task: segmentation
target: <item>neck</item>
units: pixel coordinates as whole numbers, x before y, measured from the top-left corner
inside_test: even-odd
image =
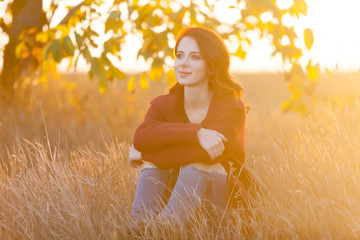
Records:
[[[208,83],[207,81],[204,81],[204,84],[200,84],[193,86],[185,86],[184,89],[184,104],[192,106],[192,108],[202,108],[205,106],[203,105],[208,105],[210,101],[213,94],[212,90],[209,88]]]

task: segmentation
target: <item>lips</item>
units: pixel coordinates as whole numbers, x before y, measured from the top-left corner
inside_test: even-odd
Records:
[[[190,72],[182,71],[178,71],[178,72],[181,77],[185,77],[191,75],[189,74],[193,74]]]

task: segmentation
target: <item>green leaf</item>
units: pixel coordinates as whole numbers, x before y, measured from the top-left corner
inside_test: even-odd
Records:
[[[75,48],[72,42],[70,37],[68,36],[67,36],[63,38],[63,44],[65,51],[68,55],[73,56],[74,54]]]
[[[79,34],[75,32],[75,37],[77,45],[79,49],[84,45],[83,41],[83,37]]]
[[[86,61],[89,63],[92,61],[92,56],[90,52],[88,47],[86,45],[85,47],[81,52]]]
[[[100,56],[102,63],[103,61],[104,65],[109,66],[111,66],[109,67],[113,66],[111,62],[107,57],[105,52],[104,51],[101,55],[101,58]]]
[[[104,43],[104,51],[107,52],[108,52],[114,55],[121,51],[120,47],[120,43],[119,39],[118,39],[114,37],[113,37],[111,38],[105,42]]]
[[[304,30],[304,38],[305,44],[307,48],[308,49],[310,50],[312,46],[314,41],[314,37],[313,33],[311,29],[308,28]]]
[[[110,71],[112,75],[113,76],[118,79],[121,80],[125,79],[127,77],[125,73],[121,71],[117,68],[113,66],[111,66],[110,69]]]
[[[57,63],[61,61],[62,57],[63,57],[61,44],[59,39],[54,39],[56,40],[53,40],[49,48],[49,49],[52,54],[54,59]]]
[[[112,11],[109,16],[105,23],[105,33],[109,31],[109,30],[113,30],[114,33],[118,32],[121,28],[123,25],[123,23],[120,18],[121,15],[119,11]]]
[[[94,75],[101,78],[102,77],[105,75],[105,70],[103,64],[99,58],[92,58],[91,63],[91,70]]]

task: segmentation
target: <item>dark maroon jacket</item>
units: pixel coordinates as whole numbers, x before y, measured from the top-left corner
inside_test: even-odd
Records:
[[[244,102],[232,95],[215,93],[211,100],[208,112],[204,120],[200,124],[190,123],[184,110],[183,101],[184,90],[182,86],[177,85],[167,94],[159,96],[152,100],[148,111],[143,122],[138,127],[135,132],[133,144],[136,149],[141,152],[143,160],[151,162],[161,168],[172,168],[181,166],[196,162],[208,164],[213,164],[220,161],[229,174],[231,162],[236,169],[240,169],[245,159],[245,120],[246,116]],[[197,136],[197,132],[201,127],[218,131],[226,137],[228,141],[224,141],[225,149],[223,154],[214,160],[211,160],[209,156],[199,143]]]

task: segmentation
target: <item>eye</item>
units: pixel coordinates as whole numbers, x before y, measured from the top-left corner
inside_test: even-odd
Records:
[[[176,58],[182,58],[183,54],[181,53],[177,53],[176,56]]]
[[[194,60],[198,60],[202,58],[201,57],[197,55],[193,55],[190,57]]]

